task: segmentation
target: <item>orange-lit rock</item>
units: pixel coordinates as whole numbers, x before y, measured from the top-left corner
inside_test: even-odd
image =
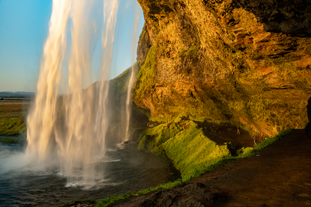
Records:
[[[311,5],[305,0],[282,1],[279,5],[276,1],[261,0],[253,1],[214,0],[210,1],[170,0],[166,1],[158,0],[139,0],[144,12],[146,22],[139,42],[138,59],[143,67],[140,71],[135,87],[134,102],[141,107],[150,109],[152,116],[161,116],[172,117],[181,113],[214,120],[219,119],[228,119],[239,124],[244,124],[258,132],[262,131],[267,134],[272,136],[285,129],[292,128],[303,128],[307,122],[306,110],[307,100],[311,95],[311,37]],[[145,87],[146,81],[141,81],[147,74],[146,70],[151,68],[150,63],[154,63]],[[155,53],[147,57],[148,51],[151,46],[155,47]],[[148,65],[143,66],[147,58]]]

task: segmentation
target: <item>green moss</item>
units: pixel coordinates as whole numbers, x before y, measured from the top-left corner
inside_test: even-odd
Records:
[[[0,118],[0,136],[14,136],[22,134],[26,132],[26,125],[24,119],[24,117],[3,117],[5,118]]]
[[[145,134],[140,141],[138,147],[139,151],[144,149],[150,151],[154,154],[158,156],[161,156],[163,152],[162,145],[165,142],[169,139],[173,137],[179,132],[183,129],[176,123],[173,123],[169,124],[161,124],[155,127],[147,129],[144,133]]]
[[[184,51],[179,53],[179,55],[180,57],[189,55],[197,53],[198,49],[198,46],[194,45],[196,46],[192,46],[188,49]]]
[[[168,120],[168,118],[166,117],[160,116],[156,116],[158,117],[151,117],[150,116],[149,121],[162,123],[166,123]]]
[[[246,154],[247,154],[254,149],[251,147],[244,147],[242,148],[238,150],[237,150],[236,154],[241,157]]]
[[[211,121],[207,119],[208,118],[202,117],[195,117],[190,115],[189,118],[194,121],[200,122]]]
[[[166,124],[162,124],[153,128],[151,128],[145,131],[145,136],[140,140],[138,148],[140,150],[144,149],[148,150],[154,154],[160,156],[164,154],[170,159],[171,159],[174,165],[181,173],[183,181],[188,180],[196,176],[205,172],[208,167],[213,165],[224,157],[231,155],[227,145],[219,146],[204,135],[202,129],[198,129],[198,125],[190,120],[184,120],[185,123],[181,123],[182,121],[181,117],[177,117],[172,123]]]
[[[144,28],[140,36],[139,37],[139,42],[143,40],[145,38],[146,34],[146,30]]]
[[[261,142],[256,146],[253,148],[247,148],[242,151],[238,156],[240,158],[250,157],[255,155],[257,153],[261,151],[271,144],[275,143],[279,140],[285,137],[285,135],[289,134],[293,131],[289,129],[281,132],[276,136],[272,138],[268,138]]]
[[[254,148],[249,148],[249,147],[238,150],[238,156],[224,156],[220,159],[217,159],[212,162],[203,169],[202,168],[196,169],[196,167],[202,167],[202,165],[195,165],[191,166],[194,167],[193,171],[195,171],[193,175],[198,175],[204,172],[210,171],[218,167],[233,161],[237,159],[245,158],[253,156],[268,146],[278,141],[291,132],[291,130],[287,130],[282,132],[274,138],[269,138],[259,144]],[[167,183],[154,188],[145,189],[140,191],[136,193],[131,193],[124,195],[114,196],[106,198],[102,201],[97,203],[95,207],[106,207],[111,204],[119,200],[125,199],[134,196],[138,196],[146,194],[153,191],[158,191],[163,189],[167,189],[182,183],[184,181],[185,181],[191,178],[189,177],[182,180],[180,179],[174,182]],[[190,150],[190,153],[185,150],[176,153],[185,155],[187,157],[193,157],[193,150]],[[203,159],[206,159],[207,155],[205,150],[201,151]],[[217,150],[214,154],[225,155],[226,153]],[[187,147],[186,143],[189,142],[185,140],[185,141],[182,145],[183,147]],[[190,134],[195,135],[195,134],[199,135],[198,131],[192,133],[187,133]],[[196,126],[193,122],[191,125],[196,128]],[[209,146],[210,149],[214,148],[213,146]],[[180,157],[182,155],[176,155]],[[178,141],[176,144],[179,145]],[[191,130],[197,131],[193,129]]]
[[[177,116],[177,117],[173,119],[173,122],[177,123],[181,122],[184,118],[189,119],[189,116],[187,114],[181,113]]]
[[[213,117],[218,119],[222,119],[222,114],[221,110],[219,110],[218,106],[210,99],[203,100],[199,102],[196,100],[192,98],[187,97],[183,97],[183,102],[179,105],[175,105],[171,108],[167,103],[167,106],[164,106],[164,111],[166,111],[166,116],[178,117],[180,115],[192,117],[206,117],[204,118]]]
[[[198,128],[198,125],[186,116],[180,115],[167,124],[161,124],[155,127],[147,129],[139,143],[138,150],[147,150],[158,156],[165,156],[169,158],[177,169],[181,172],[182,180],[185,181],[197,176],[209,170],[211,170],[220,164],[228,161],[221,161],[224,160],[229,160],[233,159],[230,152],[230,143],[220,146],[205,136],[202,130]],[[255,150],[259,150],[272,143],[280,137],[284,136],[284,132],[274,139],[268,139],[256,147]],[[242,148],[236,153],[241,157],[250,156],[250,153],[254,153],[253,148]],[[214,121],[218,123],[229,122],[227,121]]]
[[[127,194],[125,195],[113,196],[106,198],[100,202],[99,202],[94,206],[97,207],[106,207],[113,203],[114,203],[119,200],[122,200],[128,198],[132,196],[132,194]]]
[[[169,124],[167,123],[173,122],[178,123],[182,121],[183,119],[196,121],[201,122],[203,122],[209,120],[204,117],[197,117],[189,115],[185,113],[181,113],[174,117],[173,115],[162,116],[150,117],[149,116],[149,121],[153,122],[162,123],[162,124],[164,123]]]
[[[181,173],[183,181],[185,181],[197,176],[205,172],[208,167],[216,163],[225,157],[231,155],[229,150],[227,146],[219,146],[214,142],[206,137],[201,129],[196,128],[199,127],[194,122],[190,121],[189,125],[189,129],[184,130],[179,133],[174,137],[163,144],[163,149],[165,150],[166,154],[172,161],[174,165]]]
[[[137,76],[136,81],[134,85],[135,92],[134,95],[134,100],[139,101],[137,102],[141,101],[145,94],[145,92],[153,86],[155,82],[156,71],[156,61],[157,45],[155,44],[150,48],[146,59],[144,64],[141,68]]]
[[[94,206],[97,207],[106,207],[113,203],[114,203],[119,200],[125,199],[130,197],[143,195],[148,193],[151,192],[160,190],[167,189],[182,183],[182,181],[180,180],[175,180],[177,181],[167,183],[165,184],[160,185],[156,187],[150,187],[152,188],[142,190],[136,193],[131,193],[123,195],[109,197],[104,199],[100,202],[99,202]]]

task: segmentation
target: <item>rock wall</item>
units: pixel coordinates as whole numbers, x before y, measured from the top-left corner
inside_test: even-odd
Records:
[[[213,120],[230,120],[235,123],[250,127],[254,131],[262,131],[266,134],[272,136],[285,129],[292,128],[303,128],[307,122],[306,107],[311,90],[311,2],[307,0],[256,0],[252,1],[236,0],[138,0],[144,12],[145,20],[145,25],[139,41],[138,54],[138,60],[141,66],[135,85],[134,101],[139,107],[150,109],[152,117],[160,116],[170,118],[182,114],[203,117]]]

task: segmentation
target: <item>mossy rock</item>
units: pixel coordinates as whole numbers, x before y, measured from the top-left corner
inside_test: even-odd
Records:
[[[177,117],[173,122],[161,124],[155,127],[147,129],[139,143],[138,150],[147,150],[158,156],[165,156],[169,158],[177,169],[180,170],[183,181],[188,180],[207,171],[207,169],[215,164],[225,157],[232,155],[227,145],[220,146],[205,136],[201,128],[200,130],[197,124],[191,120],[181,119]],[[182,121],[185,122],[181,125]]]

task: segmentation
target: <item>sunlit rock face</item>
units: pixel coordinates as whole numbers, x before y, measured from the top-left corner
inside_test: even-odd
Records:
[[[171,117],[181,113],[194,116],[210,118],[212,120],[230,120],[236,123],[245,125],[258,132],[262,131],[266,134],[272,136],[285,129],[292,128],[303,128],[307,122],[306,107],[311,90],[311,3],[306,0],[291,0],[286,1],[268,0],[249,1],[239,0],[203,0],[198,1],[184,0],[138,0],[143,9],[146,22],[139,41],[138,56],[141,66],[135,86],[134,102],[139,106],[150,110],[152,116],[162,116]]]

